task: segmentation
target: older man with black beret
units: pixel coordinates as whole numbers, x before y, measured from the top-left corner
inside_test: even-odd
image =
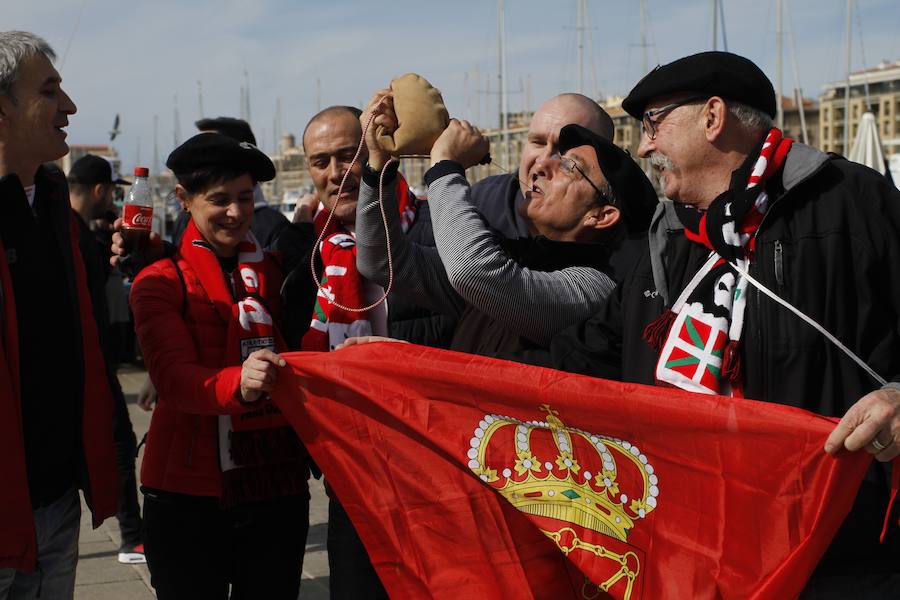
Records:
[[[701,393],[740,396],[799,407],[841,420],[823,448],[829,453],[867,451],[878,459],[860,488],[856,504],[808,584],[809,597],[896,597],[900,588],[900,541],[893,526],[883,545],[878,540],[889,497],[887,462],[900,455],[900,192],[877,172],[786,138],[773,125],[775,98],[771,82],[751,60],[724,52],[704,52],[658,67],[641,80],[623,102],[623,108],[644,125],[639,152],[657,170],[666,199],[658,206],[649,235],[649,252],[596,316],[552,340],[551,361],[558,368],[648,384],[671,385]],[[688,348],[678,339],[695,339],[696,348]],[[832,334],[846,346],[842,349],[828,338]]]

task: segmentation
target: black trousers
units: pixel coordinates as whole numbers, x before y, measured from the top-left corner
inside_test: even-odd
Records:
[[[349,517],[341,505],[334,497],[329,497],[329,514],[327,534],[327,546],[330,575],[329,579],[330,595],[331,600],[387,600],[388,596]]]
[[[309,496],[293,496],[260,502],[225,510],[221,509],[216,498],[183,495],[142,488],[144,496],[145,548],[152,584],[159,600],[223,600],[228,598],[231,585],[231,600],[296,600],[299,592],[309,518]]]
[[[110,381],[114,405],[114,439],[117,468],[119,475],[119,491],[116,517],[118,521],[122,540],[122,548],[130,548],[143,542],[143,527],[138,499],[135,467],[137,448],[136,438],[128,412],[125,398],[117,378],[111,376]]]

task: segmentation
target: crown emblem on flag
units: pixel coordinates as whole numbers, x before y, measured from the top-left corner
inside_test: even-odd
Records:
[[[492,414],[483,417],[474,432],[467,455],[469,469],[482,480],[493,487],[519,510],[529,514],[561,520],[624,541],[637,522],[645,517],[656,508],[659,494],[659,483],[653,467],[638,447],[628,441],[592,433],[565,425],[549,405],[541,405],[541,410],[546,413],[546,421],[521,421],[511,417]]]

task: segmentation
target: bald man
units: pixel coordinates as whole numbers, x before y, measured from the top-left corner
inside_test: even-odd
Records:
[[[529,128],[526,142],[523,147],[518,172],[487,177],[472,187],[472,201],[491,226],[507,238],[530,237],[535,232],[527,213],[526,193],[530,185],[537,161],[558,152],[558,142],[560,129],[567,124],[581,125],[605,139],[612,140],[614,135],[614,125],[608,114],[593,100],[583,95],[574,93],[565,93],[556,96],[543,103],[533,115]]]

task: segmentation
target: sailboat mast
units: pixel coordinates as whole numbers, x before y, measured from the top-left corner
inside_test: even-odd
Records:
[[[505,33],[505,21],[504,0],[498,0],[498,49],[499,71],[498,75],[499,93],[500,124],[502,139],[502,149],[501,156],[504,164],[508,163],[508,154],[509,146],[507,117],[508,119],[508,100],[506,90],[506,56]]]
[[[851,62],[851,39],[852,33],[851,29],[852,9],[852,0],[847,0],[847,43],[846,47],[847,63],[847,75],[845,89],[844,118],[844,133],[843,156],[849,155],[850,143],[850,84]]]
[[[197,86],[198,94],[197,92],[199,115],[198,119],[203,119],[205,115],[204,114],[203,102],[202,85],[201,81],[197,79]]]
[[[582,94],[584,93],[583,77],[584,63],[584,0],[577,0],[577,22],[576,26],[577,34],[578,58],[578,92]]]
[[[717,36],[718,14],[719,0],[712,0],[712,50],[715,51],[717,50],[717,42],[718,34]]]
[[[783,92],[782,64],[783,51],[782,48],[782,4],[781,0],[776,0],[776,126],[783,131],[784,127]]]
[[[790,39],[791,45],[790,49],[791,53],[791,61],[795,85],[794,92],[795,100],[799,113],[802,143],[809,144],[808,135],[808,131],[805,116],[805,109],[803,101],[803,95],[799,77],[799,71],[797,63],[795,41],[792,16],[790,10],[790,1],[785,6],[787,13],[790,35]]]
[[[645,74],[648,72],[647,39],[647,28],[646,17],[647,13],[646,8],[646,0],[640,0],[641,34],[641,45],[643,54],[642,69],[642,73]]]

